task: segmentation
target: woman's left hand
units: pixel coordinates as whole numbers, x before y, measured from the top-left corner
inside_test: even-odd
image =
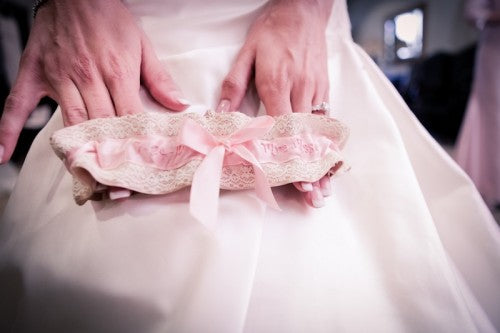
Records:
[[[245,43],[239,53],[229,73],[223,81],[220,100],[217,111],[221,112],[238,110],[247,90],[250,80],[254,76],[258,94],[264,105],[268,114],[274,116],[295,112],[311,112],[313,106],[329,100],[329,88],[325,31],[333,0],[273,0],[268,3],[263,11],[251,27]],[[330,194],[330,178],[326,176],[314,183],[295,183],[295,187],[306,194],[306,200],[315,207],[324,206],[324,197]]]

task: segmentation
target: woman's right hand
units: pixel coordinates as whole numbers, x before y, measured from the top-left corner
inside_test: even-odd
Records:
[[[22,57],[17,78],[6,101],[0,125],[0,162],[6,162],[10,159],[21,131],[30,113],[34,110],[42,97],[48,96],[55,100],[61,107],[64,125],[72,125],[94,118],[118,116],[141,112],[142,108],[139,93],[141,82],[158,102],[169,109],[179,111],[185,109],[189,103],[183,99],[179,90],[156,56],[149,41],[128,10],[119,0],[49,0],[38,10],[27,45]]]

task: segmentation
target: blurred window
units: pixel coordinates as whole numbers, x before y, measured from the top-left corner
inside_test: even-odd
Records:
[[[384,24],[384,57],[387,62],[393,62],[413,60],[421,57],[423,49],[424,21],[424,10],[423,6],[419,6],[406,11],[401,12],[387,19]]]

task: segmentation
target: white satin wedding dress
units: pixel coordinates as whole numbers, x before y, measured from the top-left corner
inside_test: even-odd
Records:
[[[223,191],[220,198],[219,217],[215,230],[210,231],[191,217],[188,209],[189,189],[158,197],[136,195],[122,202],[91,202],[79,207],[73,202],[71,176],[49,146],[49,136],[63,125],[58,111],[33,144],[2,219],[0,239],[0,331],[23,332],[411,332],[492,332],[500,330],[500,237],[498,227],[469,179],[420,125],[368,56],[353,43],[344,0],[336,0],[328,29],[329,74],[333,115],[349,126],[351,134],[343,153],[352,170],[333,181],[333,194],[320,209],[310,208],[290,185],[273,189],[282,212],[266,208],[251,191]],[[189,100],[212,108],[216,105],[221,82],[243,42],[247,30],[264,3],[260,1],[175,1],[145,0],[128,4],[155,45],[157,52]],[[248,93],[241,111],[254,115],[259,108],[255,93]],[[148,109],[158,108],[144,93],[144,103]]]

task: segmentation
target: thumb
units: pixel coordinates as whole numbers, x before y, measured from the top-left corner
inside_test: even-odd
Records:
[[[143,38],[142,45],[142,52],[141,75],[143,83],[154,99],[167,108],[176,111],[181,111],[187,108],[191,104],[187,100],[183,98],[182,94],[177,86],[158,58],[157,57],[151,44],[146,38]]]
[[[6,162],[11,158],[21,131],[28,117],[38,104],[41,97],[41,92],[37,90],[37,84],[30,78],[34,77],[25,70],[21,70],[17,79],[10,93],[6,99],[2,117],[0,121],[0,164]]]
[[[244,46],[238,55],[230,71],[224,79],[222,85],[220,100],[217,108],[217,112],[233,111],[238,110],[245,95],[251,75],[255,57],[255,53],[253,49],[248,48]]]

